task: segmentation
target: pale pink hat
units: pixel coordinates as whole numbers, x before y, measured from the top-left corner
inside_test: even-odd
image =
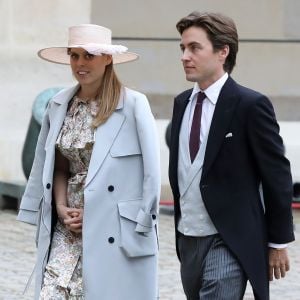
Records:
[[[98,25],[90,24],[80,24],[82,25],[73,26],[69,28],[69,33],[68,46],[60,47],[55,47],[45,48],[38,51],[38,56],[41,58],[50,62],[61,64],[70,64],[70,57],[67,52],[68,48],[82,48],[91,54],[95,55],[99,55],[106,54],[112,55],[114,64],[123,63],[136,60],[139,56],[135,53],[129,52],[127,47],[120,45],[112,45],[111,36],[111,30],[107,28]]]

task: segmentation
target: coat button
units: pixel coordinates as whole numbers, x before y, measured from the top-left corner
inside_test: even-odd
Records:
[[[51,188],[51,184],[49,183],[47,183],[46,188],[49,189]]]
[[[154,214],[152,214],[152,219],[155,220],[156,220],[156,215]]]
[[[112,244],[113,242],[114,244],[114,238],[113,237],[109,237],[108,240],[108,242]]]
[[[109,187],[108,185],[108,191],[110,192],[114,191],[114,186],[110,185]]]

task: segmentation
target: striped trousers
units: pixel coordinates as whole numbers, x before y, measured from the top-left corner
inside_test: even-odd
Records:
[[[188,300],[238,300],[243,299],[246,287],[247,279],[245,274],[237,260],[224,243],[219,234],[203,237],[193,237],[184,235],[179,232],[178,243],[178,248],[181,261],[181,277],[184,291]]]

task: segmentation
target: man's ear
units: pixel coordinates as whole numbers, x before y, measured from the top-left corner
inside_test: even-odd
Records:
[[[220,50],[219,51],[219,55],[220,59],[224,61],[224,63],[226,59],[229,54],[230,50],[228,45],[226,45]]]

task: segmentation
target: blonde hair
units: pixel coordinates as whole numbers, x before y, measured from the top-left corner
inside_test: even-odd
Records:
[[[113,68],[113,64],[111,61],[111,64],[107,65],[104,73],[102,82],[100,86],[99,91],[97,96],[99,108],[98,107],[98,112],[93,122],[93,127],[97,127],[102,124],[105,123],[115,110],[118,104],[121,92],[122,85],[117,76]]]

